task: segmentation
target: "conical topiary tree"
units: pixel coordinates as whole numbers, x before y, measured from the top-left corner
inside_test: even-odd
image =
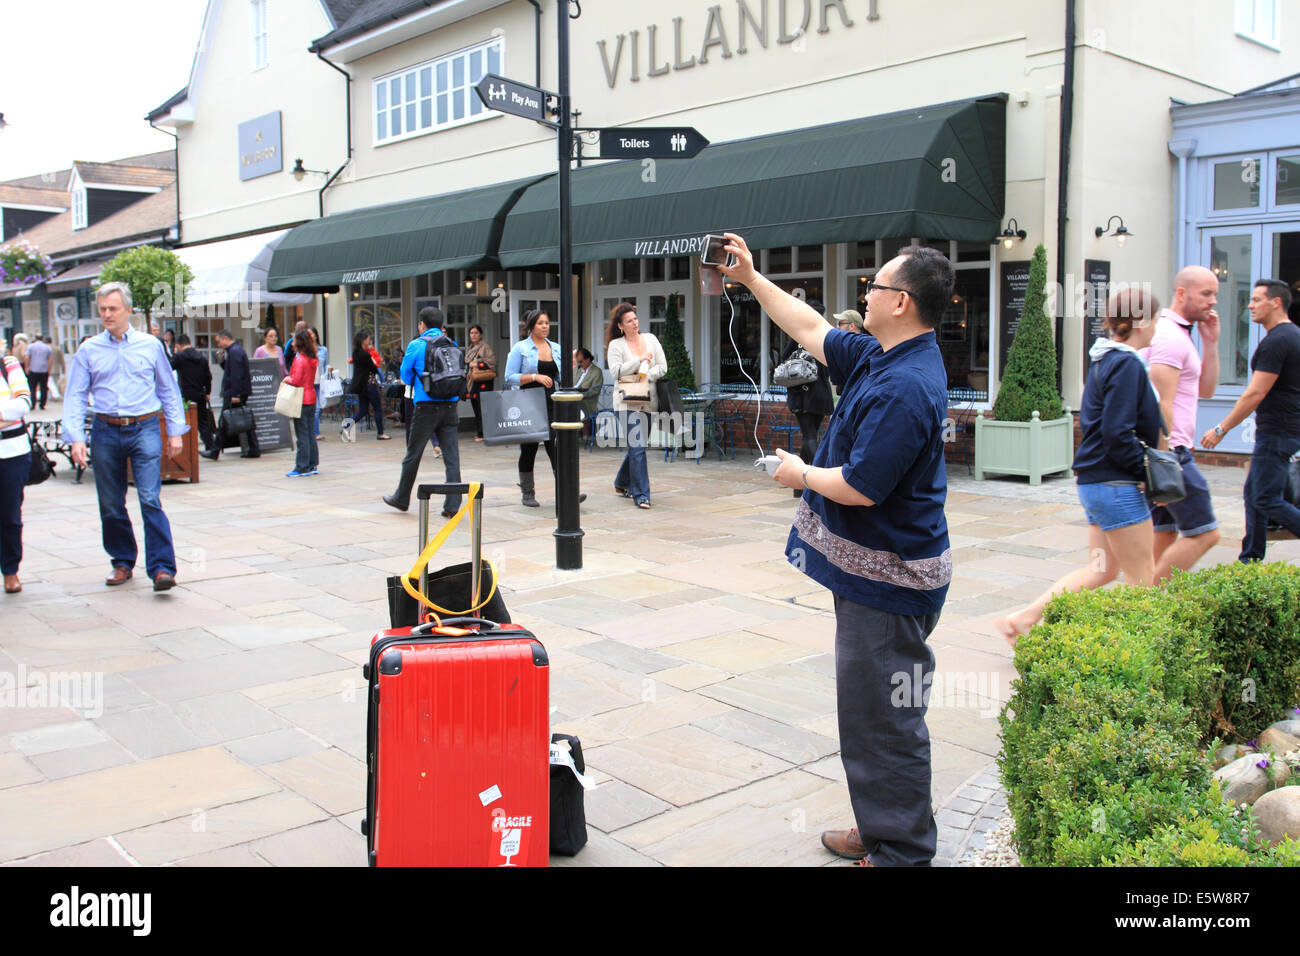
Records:
[[[1045,310],[1047,265],[1045,247],[1039,244],[1033,253],[1025,296],[1024,309],[1012,343],[993,410],[996,420],[1030,422],[1034,411],[1039,411],[1041,420],[1048,421],[1062,417],[1063,405],[1056,383],[1056,358],[1052,324]]]
[[[694,392],[696,385],[695,378],[689,354],[685,346],[683,326],[678,317],[678,295],[670,294],[667,301],[662,345],[668,365],[668,377],[674,380],[678,387]]]

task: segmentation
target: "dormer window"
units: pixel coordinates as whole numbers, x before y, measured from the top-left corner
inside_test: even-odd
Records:
[[[87,197],[85,187],[79,184],[72,192],[72,203],[73,225],[74,230],[85,229],[88,225]]]

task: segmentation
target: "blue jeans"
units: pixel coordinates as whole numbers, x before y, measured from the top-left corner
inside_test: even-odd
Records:
[[[1263,560],[1266,548],[1268,523],[1270,519],[1282,525],[1295,536],[1300,537],[1300,510],[1285,499],[1289,472],[1289,460],[1300,448],[1300,438],[1257,434],[1248,474],[1243,490],[1245,506],[1246,531],[1238,561],[1243,562]]]
[[[17,574],[22,556],[22,521],[21,512],[26,482],[30,471],[30,452],[17,457],[0,459],[0,573],[7,575]]]
[[[301,416],[293,421],[297,445],[295,464],[295,470],[304,474],[318,467],[319,462],[315,418],[316,404],[309,405],[303,404]]]
[[[103,545],[114,567],[134,568],[139,553],[131,521],[126,509],[127,461],[131,465],[144,525],[146,572],[151,579],[160,572],[177,573],[170,526],[160,502],[162,438],[158,420],[150,419],[134,425],[112,426],[96,415],[91,435],[91,454],[102,527]]]
[[[621,430],[628,449],[615,478],[615,486],[626,489],[637,504],[650,501],[650,492],[647,461],[645,451],[648,427],[647,416],[641,412],[624,410],[619,413]]]

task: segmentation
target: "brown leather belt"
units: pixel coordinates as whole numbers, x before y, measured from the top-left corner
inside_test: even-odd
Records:
[[[128,426],[136,424],[156,418],[160,415],[160,411],[156,411],[143,415],[131,417],[112,417],[100,414],[96,414],[95,418],[100,421],[112,426]]]

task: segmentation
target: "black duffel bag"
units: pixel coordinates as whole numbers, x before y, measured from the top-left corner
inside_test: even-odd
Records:
[[[460,613],[470,608],[473,603],[471,592],[472,586],[470,561],[429,572],[426,596],[434,603],[455,613]],[[410,595],[402,586],[400,575],[387,578],[390,616],[390,628],[411,627],[421,623],[421,614],[428,609]],[[499,624],[510,623],[511,619],[500,590],[498,587],[485,606],[473,612],[473,616]],[[494,584],[492,568],[487,560],[481,560],[480,593],[487,593]],[[419,587],[419,580],[412,580],[415,587]]]
[[[568,766],[553,763],[550,767],[550,852],[555,855],[574,856],[587,842],[585,814],[584,788]],[[567,741],[575,765],[579,773],[585,773],[585,766],[580,741],[576,736],[556,733],[552,735],[551,742]]]

